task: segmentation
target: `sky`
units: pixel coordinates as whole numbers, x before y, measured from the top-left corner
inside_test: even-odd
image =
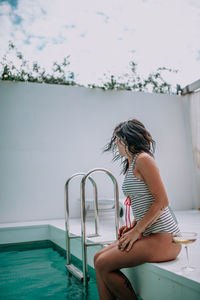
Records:
[[[165,79],[173,84],[178,83],[183,87],[200,78],[200,0],[94,0],[55,0],[15,0],[5,1],[0,0],[0,60],[8,49],[8,41],[11,40],[27,60],[37,62],[48,71],[54,61],[61,63],[64,57],[70,55],[70,70],[75,73],[75,81],[85,84],[92,83],[98,83],[103,78],[103,74],[112,74],[116,76],[122,75],[130,71],[130,62],[134,61],[137,65],[137,73],[143,78],[160,67],[164,67],[179,70],[178,74],[165,72]]]

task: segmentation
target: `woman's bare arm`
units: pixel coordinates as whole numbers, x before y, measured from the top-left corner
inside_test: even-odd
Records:
[[[142,219],[138,222],[134,228],[134,230],[136,230],[140,233],[144,232],[146,228],[153,224],[160,216],[165,208],[166,207],[168,206],[168,199],[166,191],[160,175],[159,170],[153,158],[147,154],[145,153],[141,153],[137,160],[137,168],[144,179],[144,180],[148,187],[155,200]]]

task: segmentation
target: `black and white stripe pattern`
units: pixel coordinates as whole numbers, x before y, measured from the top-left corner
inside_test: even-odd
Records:
[[[128,170],[123,183],[122,187],[123,193],[131,198],[131,204],[133,215],[137,222],[142,219],[150,207],[154,200],[154,198],[149,189],[146,183],[142,181],[133,175],[133,171],[134,167],[138,154],[134,158]],[[146,228],[143,233],[143,237],[152,233],[165,232],[174,233],[180,231],[178,225],[177,221],[173,212],[169,206],[164,209],[162,214],[156,222],[150,226]]]

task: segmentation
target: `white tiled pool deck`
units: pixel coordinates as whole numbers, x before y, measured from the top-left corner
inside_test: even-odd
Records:
[[[182,231],[191,232],[197,232],[198,234],[197,241],[189,246],[189,253],[190,265],[196,268],[193,272],[182,275],[179,274],[179,270],[187,264],[186,256],[186,252],[183,246],[181,253],[176,260],[167,262],[159,263],[152,263],[157,269],[159,275],[159,269],[163,272],[164,270],[171,273],[172,278],[179,278],[174,275],[181,276],[182,284],[186,281],[186,285],[191,283],[191,290],[194,286],[195,289],[199,290],[199,300],[200,298],[200,211],[196,210],[188,210],[186,211],[175,211],[175,214],[179,223],[179,226]],[[46,220],[16,223],[0,223],[0,244],[8,243],[12,243],[12,238],[7,239],[6,234],[6,229],[11,230],[17,230],[17,228],[37,228],[38,225],[41,228],[49,226],[52,228],[52,234],[49,235],[53,237],[55,242],[55,236],[63,240],[65,229],[65,219],[57,219],[55,220]],[[115,232],[115,226],[113,218],[104,218],[100,220],[100,237],[92,238],[89,240],[96,241],[108,241],[116,239]],[[81,235],[81,224],[80,219],[72,218],[70,221],[70,233],[77,235]],[[94,232],[94,221],[87,220],[86,225],[86,234],[88,235]],[[120,222],[120,226],[123,224],[123,218]],[[62,241],[64,246],[66,244]]]

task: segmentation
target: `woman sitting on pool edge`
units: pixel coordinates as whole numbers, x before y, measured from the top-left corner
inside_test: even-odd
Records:
[[[122,188],[125,195],[131,199],[131,207],[133,212],[134,220],[130,227],[124,226],[120,227],[118,234],[118,240],[107,246],[96,253],[94,257],[94,264],[96,273],[96,277],[100,300],[111,300],[118,299],[122,300],[137,299],[137,297],[128,278],[119,270],[122,268],[133,267],[148,262],[162,262],[176,259],[181,250],[182,245],[172,243],[172,233],[180,231],[174,214],[169,205],[167,194],[158,169],[154,159],[155,143],[150,134],[142,123],[135,119],[131,119],[121,123],[115,127],[111,140],[105,147],[104,152],[112,150],[115,155],[113,160],[119,159],[122,155],[126,157],[123,161],[123,169],[122,171],[125,176]],[[114,153],[117,147],[119,154]]]

